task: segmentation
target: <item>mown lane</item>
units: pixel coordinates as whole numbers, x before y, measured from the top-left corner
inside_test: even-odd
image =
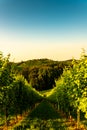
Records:
[[[20,125],[14,128],[14,130],[19,130],[23,129],[24,130],[29,130],[27,129],[32,130],[66,130],[67,128],[66,123],[65,125],[66,119],[63,118],[60,114],[61,113],[56,112],[56,111],[51,105],[48,101],[44,100],[28,115],[23,121],[22,121]]]

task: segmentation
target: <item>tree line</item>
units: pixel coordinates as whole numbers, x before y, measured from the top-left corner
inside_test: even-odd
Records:
[[[39,59],[35,60],[31,60],[24,62],[17,63],[13,63],[15,67],[15,70],[18,74],[22,74],[26,80],[27,80],[30,85],[31,83],[31,86],[37,90],[41,91],[44,90],[50,89],[54,87],[55,87],[55,81],[59,79],[62,74],[64,69],[66,66],[70,67],[72,66],[71,61],[73,60],[63,61],[55,61],[47,59]]]

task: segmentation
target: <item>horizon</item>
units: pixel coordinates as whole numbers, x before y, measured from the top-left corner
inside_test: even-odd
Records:
[[[12,61],[9,60],[9,62],[18,63],[27,62],[28,61],[32,61],[37,60],[35,61],[40,60],[50,60],[54,62],[60,62],[74,60],[72,59],[62,60],[56,60],[45,58],[41,58],[37,59],[33,59],[25,60],[18,61],[14,61],[10,60]],[[75,60],[80,60],[78,59],[73,59]]]
[[[45,58],[50,59],[57,61],[61,61],[68,60],[73,58],[78,59],[80,58],[81,50],[83,47],[87,52],[87,1],[85,0],[36,0],[11,0],[1,0],[0,3],[0,50],[4,55],[11,54],[11,61],[19,62],[28,60],[37,59],[41,59]]]

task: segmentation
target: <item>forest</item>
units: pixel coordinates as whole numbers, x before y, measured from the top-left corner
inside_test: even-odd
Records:
[[[19,62],[19,63],[10,62],[9,60],[10,58],[10,54],[5,57],[4,57],[2,52],[0,52],[0,130],[11,130],[9,129],[16,130],[25,130],[29,129],[30,130],[34,129],[39,130],[49,129],[56,130],[86,130],[87,128],[87,56],[84,51],[83,51],[79,60],[71,59],[72,60],[62,61],[55,61],[47,59],[37,59]]]
[[[72,65],[72,60],[62,61],[55,61],[48,59],[35,59],[33,60],[26,61],[22,62],[24,61],[17,63],[11,63],[14,68],[16,72],[16,74],[18,74],[23,75],[23,76],[32,87],[39,91],[51,89],[51,88],[55,87],[55,81],[59,79],[62,74],[65,67],[71,67]]]

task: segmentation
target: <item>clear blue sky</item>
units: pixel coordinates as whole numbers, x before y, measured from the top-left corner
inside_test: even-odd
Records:
[[[76,59],[80,55],[81,49],[82,48],[83,48],[87,50],[87,0],[0,0],[0,50],[7,54],[7,53],[11,53],[13,59],[14,57],[16,61],[31,59],[38,58],[48,58],[56,60],[65,60],[71,58],[72,58],[73,55]]]

